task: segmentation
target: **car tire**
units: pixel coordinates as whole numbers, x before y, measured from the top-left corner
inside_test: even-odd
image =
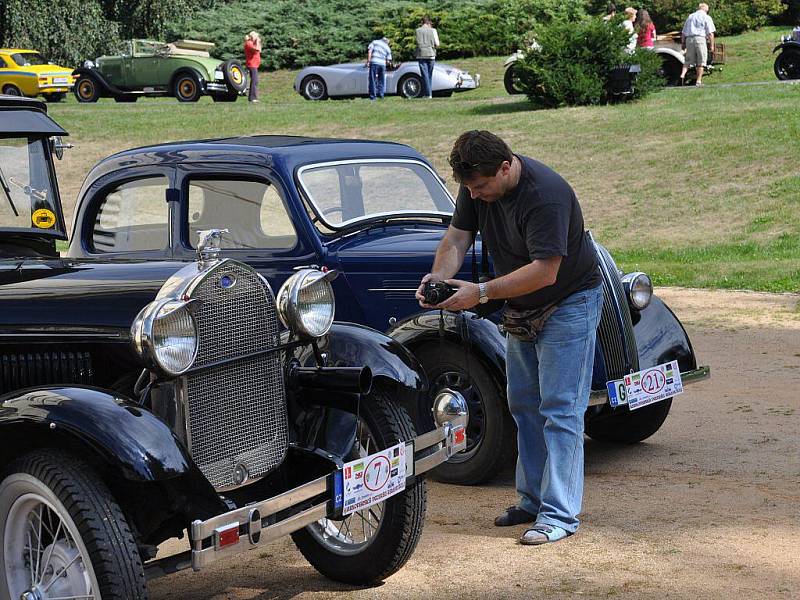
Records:
[[[23,95],[19,88],[12,84],[6,84],[2,89],[2,93],[6,95],[13,96],[23,96]]]
[[[57,93],[52,93],[44,95],[45,100],[49,103],[57,103],[63,101],[66,97],[66,92],[59,92]]]
[[[415,98],[420,98],[422,95],[422,80],[420,76],[412,73],[404,76],[398,83],[398,94],[404,98],[410,99]]]
[[[667,86],[679,86],[681,82],[680,79],[680,74],[684,65],[679,60],[672,56],[667,54],[661,54],[662,64],[657,73],[665,80]]]
[[[507,93],[511,95],[523,94],[524,92],[519,84],[519,78],[516,72],[516,64],[512,62],[506,69],[504,75],[504,86]]]
[[[365,515],[350,515],[348,519],[353,520],[351,529],[349,521],[322,520],[292,534],[295,544],[311,565],[327,578],[353,585],[370,585],[380,582],[400,569],[412,554],[422,533],[426,506],[426,483],[423,478],[417,478],[415,482],[408,485],[405,490],[366,510],[368,519],[376,518],[370,527],[357,519],[363,519]],[[405,410],[393,402],[387,390],[377,387],[360,404],[359,428],[356,433],[357,446],[361,451],[345,458],[346,461],[390,447],[403,440],[410,440],[416,435],[413,425]],[[374,440],[375,448],[363,444],[364,438]],[[364,530],[364,542],[360,541],[360,529]]]
[[[198,78],[194,73],[184,72],[176,75],[173,81],[172,89],[174,97],[180,102],[197,102],[202,94],[201,84]]]
[[[774,73],[779,80],[789,80],[800,79],[800,51],[784,49],[776,58],[774,62]]]
[[[467,371],[467,357],[463,348],[453,344],[435,342],[416,349],[413,353],[423,366],[429,380],[429,389],[424,406],[417,411],[417,422],[420,432],[434,428],[434,420],[430,410],[436,394],[445,386],[460,391],[469,391],[465,396],[469,409],[469,422],[467,426],[467,448],[432,471],[431,476],[439,481],[464,485],[475,485],[492,479],[503,467],[511,462],[516,452],[516,427],[508,410],[505,397],[481,362],[474,354],[470,354]]]
[[[83,75],[78,80],[73,88],[73,92],[79,103],[91,103],[96,102],[100,97],[100,90],[97,82],[90,76]]]
[[[34,585],[33,579],[52,581],[44,578],[48,566],[57,573],[63,568],[63,574],[54,580],[47,597],[93,597],[114,600],[146,597],[146,579],[135,538],[120,507],[106,486],[94,473],[89,465],[70,455],[58,450],[39,450],[14,461],[6,470],[0,484],[0,542],[4,551],[0,555],[0,589],[11,598],[19,598]],[[50,552],[45,564],[45,554],[36,554],[41,560],[38,576],[26,556],[32,559],[33,550],[28,548],[35,544],[38,550]],[[46,514],[51,531],[38,537],[34,519],[44,520]],[[38,591],[29,595],[39,597]]]
[[[670,411],[672,399],[670,398],[654,404],[640,408],[634,411],[629,411],[625,408],[620,408],[614,413],[601,416],[587,422],[585,428],[586,435],[597,441],[624,444],[632,444],[640,442],[648,438],[657,432],[665,421]]]
[[[243,92],[247,89],[248,85],[247,77],[244,69],[242,65],[238,60],[230,59],[222,64],[222,68],[224,79],[229,89],[236,92],[238,94]]]
[[[305,99],[315,101],[328,99],[327,87],[323,79],[317,75],[309,75],[302,80],[301,87],[301,94]]]

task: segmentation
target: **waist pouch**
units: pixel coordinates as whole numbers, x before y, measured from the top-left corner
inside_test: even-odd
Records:
[[[558,303],[539,308],[533,309],[519,309],[506,305],[503,311],[502,319],[503,327],[507,333],[522,341],[535,341],[542,330],[547,320],[558,309]]]

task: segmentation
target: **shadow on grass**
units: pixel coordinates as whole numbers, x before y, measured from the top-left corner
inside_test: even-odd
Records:
[[[471,112],[477,115],[487,115],[508,114],[520,112],[525,112],[538,110],[542,110],[526,100],[521,100],[516,102],[511,102],[484,104],[472,108]]]

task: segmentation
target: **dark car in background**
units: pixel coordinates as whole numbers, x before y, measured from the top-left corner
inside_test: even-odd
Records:
[[[442,179],[420,153],[408,146],[394,143],[283,136],[259,136],[157,145],[125,151],[104,159],[90,171],[80,191],[69,255],[77,259],[121,261],[194,260],[196,229],[223,228],[222,255],[250,264],[274,287],[280,287],[299,264],[340,271],[333,285],[337,297],[336,319],[381,329],[414,353],[424,366],[431,383],[429,394],[412,413],[417,427],[433,426],[439,390],[459,389],[468,403],[467,448],[436,470],[437,476],[449,482],[476,483],[491,478],[515,452],[515,433],[505,397],[505,337],[496,315],[484,320],[469,312],[456,314],[421,309],[413,296],[421,278],[430,269],[436,248],[449,223],[454,203]],[[699,367],[689,339],[675,314],[653,293],[649,278],[643,273],[622,273],[602,245],[596,244],[603,277],[605,301],[598,336],[590,406],[586,414],[586,432],[595,439],[624,443],[641,441],[656,432],[667,418],[677,386],[707,377],[708,368]],[[480,241],[458,277],[472,280],[475,261],[481,255]],[[645,400],[625,397],[645,378],[653,394]]]
[[[216,561],[291,534],[300,551],[323,575],[352,584],[373,584],[398,571],[411,555],[423,530],[426,496],[424,473],[465,447],[465,401],[457,391],[445,390],[436,397],[440,424],[417,436],[407,412],[425,398],[425,377],[416,360],[396,341],[366,327],[332,322],[336,306],[330,282],[337,274],[294,262],[277,293],[253,267],[219,254],[220,230],[203,231],[194,257],[115,261],[60,257],[55,243],[67,239],[51,151],[62,152],[64,130],[48,117],[42,101],[0,96],[0,509],[0,597],[31,599],[144,598],[147,579],[190,567],[199,570]],[[149,224],[155,214],[144,212],[125,226],[133,238],[158,234]],[[156,559],[158,544],[187,534],[186,551]]]
[[[86,62],[72,73],[76,79],[73,90],[77,100],[82,103],[92,103],[103,97],[111,97],[120,102],[134,102],[141,96],[172,96],[181,102],[197,102],[202,95],[210,96],[214,101],[233,102],[248,90],[248,81],[241,63],[236,60],[223,61],[210,57],[209,50],[213,47],[213,43],[192,40],[179,40],[169,44],[151,40],[135,39],[123,42],[118,54],[102,56]]]

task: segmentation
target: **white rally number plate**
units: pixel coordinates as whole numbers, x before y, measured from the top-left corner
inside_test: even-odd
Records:
[[[53,77],[53,80],[52,80],[54,84],[66,84],[68,80],[67,77]]]
[[[678,395],[684,391],[679,368],[677,361],[670,362],[627,375],[621,380],[607,381],[607,388],[611,407],[627,404],[631,411],[653,403]]]
[[[405,443],[400,443],[390,448],[344,464],[343,469],[343,515],[347,515],[382,501],[404,490],[406,479],[406,466]]]

